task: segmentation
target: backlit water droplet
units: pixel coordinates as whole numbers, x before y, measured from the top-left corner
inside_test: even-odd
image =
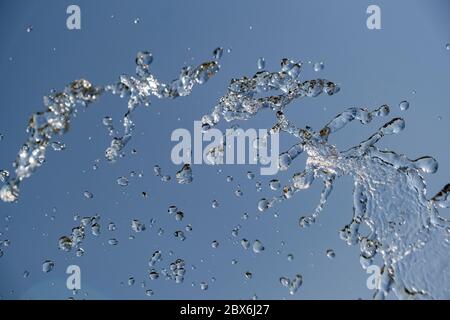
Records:
[[[265,248],[261,242],[262,241],[256,240],[255,240],[253,244],[253,251],[256,253],[260,253],[265,250]]]
[[[48,273],[48,272],[52,271],[55,265],[53,261],[49,260],[45,260],[42,265],[42,270],[44,273]]]
[[[279,189],[281,185],[279,180],[275,179],[274,179],[269,182],[269,184],[271,189],[273,190],[277,190]]]
[[[122,177],[119,177],[116,181],[119,186],[128,186],[129,182],[128,178],[124,176],[120,176]]]
[[[266,211],[269,207],[270,206],[270,202],[267,199],[263,198],[258,202],[258,210],[262,212]]]
[[[319,72],[319,71],[323,70],[324,66],[323,62],[317,62],[313,64],[313,69],[315,72]]]
[[[265,59],[262,57],[260,57],[257,61],[257,66],[258,70],[263,70],[265,67]]]
[[[407,101],[401,101],[399,104],[399,106],[400,110],[405,111],[409,109],[409,102]]]
[[[93,197],[93,193],[92,193],[88,191],[84,191],[84,193],[83,193],[85,198],[90,199],[94,198]]]
[[[213,51],[213,55],[214,59],[218,60],[222,57],[224,49],[222,47],[218,47]]]
[[[334,250],[330,249],[329,248],[326,252],[327,257],[331,259],[333,259],[335,257],[335,253]]]

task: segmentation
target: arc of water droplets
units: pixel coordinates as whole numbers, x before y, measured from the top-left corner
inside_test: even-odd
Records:
[[[128,98],[128,109],[123,120],[124,132],[122,136],[113,138],[110,146],[104,154],[109,161],[115,161],[122,150],[131,138],[134,127],[132,119],[132,114],[136,107],[141,104],[149,105],[151,95],[160,98],[175,98],[189,95],[196,84],[203,84],[217,72],[220,67],[217,59],[221,56],[216,54],[213,61],[203,63],[196,67],[183,67],[178,78],[167,84],[158,81],[150,72],[150,68],[153,58],[150,52],[139,52],[136,59],[136,76],[122,75],[117,83],[103,87],[96,87],[88,81],[83,79],[72,82],[61,92],[56,92],[44,97],[44,104],[46,110],[32,115],[27,128],[29,135],[28,139],[21,148],[17,157],[13,164],[16,173],[15,177],[8,178],[5,185],[0,189],[0,199],[6,202],[12,202],[17,200],[19,196],[19,185],[26,178],[30,177],[34,171],[44,163],[46,150],[54,136],[63,134],[67,132],[73,115],[77,110],[77,106],[86,106],[98,100],[99,96],[105,92],[110,92]]]
[[[301,83],[296,80],[301,65],[284,59],[279,73],[258,72],[252,79],[246,78],[231,81],[228,93],[222,97],[210,115],[205,115],[202,120],[205,131],[215,125],[223,118],[228,121],[250,119],[261,109],[273,109],[276,113],[277,121],[270,132],[285,132],[298,138],[299,142],[279,156],[279,170],[287,170],[296,157],[305,152],[307,159],[304,171],[294,174],[290,185],[283,188],[283,193],[268,200],[263,198],[257,206],[262,212],[279,202],[290,198],[298,191],[309,188],[316,178],[322,180],[324,184],[317,207],[310,216],[300,218],[300,226],[305,227],[314,222],[324,207],[333,187],[333,182],[341,176],[348,175],[354,179],[353,204],[353,220],[341,230],[341,238],[349,244],[359,244],[361,249],[361,263],[364,269],[372,264],[376,255],[380,254],[384,262],[379,288],[374,297],[383,299],[391,290],[400,298],[450,298],[450,260],[448,256],[450,248],[450,221],[439,215],[438,208],[450,208],[450,183],[429,200],[426,196],[426,186],[423,173],[436,173],[439,164],[433,157],[426,156],[413,160],[392,151],[381,151],[375,145],[385,136],[400,133],[405,127],[405,121],[400,118],[394,118],[383,125],[372,135],[353,148],[340,152],[337,147],[327,141],[329,136],[356,120],[366,125],[376,117],[389,115],[389,106],[384,105],[372,111],[362,108],[350,108],[338,115],[318,132],[308,127],[300,129],[287,119],[282,110],[294,99],[305,96],[315,96],[324,91],[331,95],[339,90],[336,85],[325,80],[314,80]],[[256,94],[272,90],[281,90],[281,95],[258,98]],[[362,224],[367,225],[370,231],[367,235],[359,230]]]

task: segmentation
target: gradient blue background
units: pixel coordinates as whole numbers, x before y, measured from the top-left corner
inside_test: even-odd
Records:
[[[11,240],[0,260],[0,296],[5,299],[67,298],[73,295],[66,287],[66,266],[78,264],[82,271],[82,289],[74,298],[129,299],[248,299],[256,294],[259,299],[369,299],[374,293],[366,287],[367,273],[359,266],[358,247],[348,247],[338,236],[339,229],[350,221],[352,212],[351,180],[339,179],[322,215],[316,224],[307,230],[298,228],[298,218],[311,212],[319,200],[319,185],[263,214],[257,213],[257,200],[275,193],[268,188],[269,177],[246,178],[247,170],[258,172],[257,166],[194,166],[194,183],[182,186],[173,181],[165,184],[153,175],[153,166],[158,163],[164,172],[173,176],[178,169],[170,160],[170,133],[177,128],[192,129],[193,121],[210,111],[232,78],[253,75],[258,57],[265,57],[267,70],[277,70],[283,57],[305,61],[324,61],[325,69],[317,74],[305,63],[303,79],[323,77],[339,83],[343,89],[338,95],[297,101],[288,107],[288,115],[300,126],[308,125],[319,128],[345,107],[392,105],[393,115],[406,118],[407,129],[399,135],[385,138],[381,145],[414,158],[431,154],[441,163],[438,173],[427,178],[430,196],[438,191],[450,179],[449,124],[450,51],[445,50],[445,44],[450,42],[450,3],[444,0],[420,1],[96,1],[2,1],[0,5],[0,84],[1,102],[0,131],[5,137],[0,143],[0,167],[9,170],[20,146],[26,139],[25,127],[30,115],[42,108],[42,97],[53,88],[60,90],[70,81],[83,77],[96,84],[113,83],[121,73],[134,74],[136,52],[149,49],[154,55],[153,71],[161,80],[168,81],[177,76],[181,66],[207,61],[216,46],[233,49],[221,59],[222,70],[208,84],[196,88],[191,96],[174,100],[154,100],[151,108],[140,108],[136,113],[136,135],[126,150],[126,157],[115,164],[106,164],[103,154],[110,141],[101,120],[105,115],[113,116],[117,127],[127,103],[115,96],[103,96],[100,102],[79,113],[69,133],[60,139],[68,146],[62,153],[49,150],[46,164],[22,185],[20,202],[14,204],[0,203],[0,240]],[[102,216],[102,234],[97,238],[88,233],[83,246],[86,252],[83,258],[58,250],[58,239],[76,226],[73,215],[91,216],[98,213]],[[148,259],[155,250],[162,250],[164,259],[158,266],[166,266],[179,257],[188,265],[184,284],[148,279]],[[386,118],[365,127],[354,124],[331,139],[342,149],[357,143],[376,130]],[[260,239],[266,248],[262,254],[256,254],[233,243],[231,231],[239,223],[242,227],[238,238]],[[66,7],[75,3],[81,7],[82,30],[70,32],[66,27]],[[291,296],[278,280],[280,276],[292,276],[302,273],[305,282],[297,294]],[[382,15],[382,30],[368,30],[366,8],[371,4],[380,5]],[[272,124],[273,115],[265,111],[242,127],[264,128]],[[131,219],[137,218],[148,225],[146,231],[129,240]],[[134,171],[144,173],[143,178],[131,178],[127,188],[116,185],[116,178]],[[180,223],[166,213],[172,203],[185,212],[185,219]],[[287,172],[280,174],[283,184],[305,165],[302,158]],[[172,233],[192,223],[194,229],[182,243]],[[55,260],[55,269],[46,275],[42,271],[42,262],[47,259]],[[411,103],[407,112],[399,111],[398,103],[405,98]],[[324,253],[329,248],[335,249],[336,257],[331,260]],[[108,232],[108,221],[116,222],[117,232]],[[120,241],[114,248],[106,243],[113,236]],[[289,137],[283,137],[283,149],[295,141]],[[207,292],[199,289],[201,280],[210,283]],[[239,198],[234,195],[238,183],[245,195]],[[90,201],[82,195],[86,189],[95,195]],[[101,159],[98,171],[91,170],[95,159]],[[211,209],[212,199],[220,201],[220,208]],[[137,279],[134,286],[126,285],[130,275]],[[255,183],[263,182],[263,192],[256,192]],[[251,281],[244,278],[246,270],[254,273]],[[220,241],[219,249],[210,248],[213,240]],[[143,293],[151,288],[156,294],[149,298]],[[232,183],[225,182],[227,174],[235,177]],[[157,236],[159,226],[165,229],[164,236]],[[149,228],[150,218],[156,219],[155,227]],[[148,200],[142,198],[141,191],[149,192]],[[293,262],[286,259],[288,253],[295,255]],[[27,279],[22,276],[25,269],[31,273]],[[25,32],[28,25],[34,26],[31,33]],[[240,219],[248,211],[249,220]],[[139,285],[143,279],[147,289]],[[132,23],[139,16],[141,23]],[[132,147],[139,152],[131,155]]]

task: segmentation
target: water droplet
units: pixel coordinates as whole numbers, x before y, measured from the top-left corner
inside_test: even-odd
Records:
[[[108,230],[110,231],[114,231],[116,230],[116,226],[114,222],[110,222],[108,225]]]
[[[246,271],[244,274],[245,278],[249,280],[252,279],[252,275],[253,276],[251,272],[250,271]]]
[[[30,274],[30,272],[25,270],[23,273],[23,278],[28,278]]]
[[[141,22],[140,17],[139,19],[138,17],[134,19],[134,24],[139,24]]]
[[[319,72],[319,71],[323,70],[324,66],[323,62],[317,62],[313,64],[313,69],[315,72]]]
[[[279,279],[279,283],[280,282],[282,286],[287,287],[291,286],[290,285],[290,280],[286,277],[280,277]]]
[[[118,244],[118,240],[114,238],[110,239],[109,238],[108,243],[109,245],[113,245],[114,246]]]
[[[128,281],[128,285],[131,286],[135,284],[135,279],[133,277],[129,277]]]
[[[206,282],[201,282],[200,285],[200,289],[204,291],[207,290],[208,290],[208,283]]]
[[[260,253],[265,250],[265,248],[262,243],[258,240],[255,240],[253,244],[253,251],[256,253]]]
[[[219,246],[219,242],[216,240],[214,240],[211,244],[212,248],[217,248]]]
[[[250,246],[250,244],[249,240],[248,240],[244,238],[244,239],[241,240],[241,244],[243,248],[247,250]]]
[[[265,59],[262,57],[260,57],[257,62],[257,66],[258,70],[263,70],[265,67]]]
[[[188,184],[192,182],[193,180],[192,170],[190,165],[188,164],[184,164],[181,170],[176,173],[176,178],[178,183],[181,184]]]
[[[270,202],[267,199],[263,198],[258,202],[258,210],[262,212],[266,211],[270,206]]]
[[[59,240],[59,249],[67,252],[71,250],[73,246],[73,242],[72,241],[69,237],[65,236],[62,236]]]
[[[217,47],[213,52],[213,56],[215,60],[219,60],[222,57],[224,49],[221,47]]]
[[[213,200],[212,203],[212,208],[218,208],[220,204],[219,203],[217,200]]]
[[[153,54],[147,51],[139,51],[137,54],[135,64],[141,67],[148,67],[153,61]]]
[[[84,250],[83,248],[78,248],[76,251],[76,256],[79,257],[83,256],[85,251]]]
[[[160,166],[159,165],[155,165],[153,169],[155,175],[157,176],[161,176],[162,172],[162,170]]]
[[[99,236],[101,232],[101,229],[100,224],[96,223],[93,223],[91,227],[91,231],[92,235],[97,236]]]
[[[29,25],[31,26],[27,26],[26,28],[26,32],[28,33],[31,33],[33,30],[33,26]]]
[[[84,193],[83,193],[85,198],[90,199],[94,198],[93,197],[93,193],[92,193],[88,191],[84,191]]]
[[[335,253],[334,250],[330,249],[329,248],[326,252],[327,257],[331,259],[333,259],[335,257]]]
[[[255,175],[253,172],[249,171],[247,173],[247,178],[251,180],[254,179]]]
[[[169,182],[171,180],[171,176],[169,175],[164,175],[161,177],[161,181],[164,182]]]
[[[154,291],[150,289],[147,289],[145,292],[146,295],[149,296],[153,296],[154,295]]]
[[[401,101],[399,104],[399,106],[400,110],[405,111],[409,109],[409,102],[407,101]]]
[[[446,44],[445,48],[447,48],[445,49],[450,51],[450,43]]]
[[[54,151],[61,151],[65,150],[66,146],[66,145],[60,142],[52,142],[51,146]]]
[[[269,184],[271,189],[273,190],[277,190],[279,189],[281,185],[279,180],[275,179],[274,179],[269,182]]]
[[[156,270],[152,269],[149,273],[149,277],[151,280],[155,280],[159,278],[159,274]]]
[[[184,213],[182,211],[178,211],[175,215],[176,222],[177,221],[182,221],[184,217]]]
[[[123,186],[128,186],[129,182],[128,178],[124,176],[120,176],[122,177],[119,177],[116,181],[118,185]]]
[[[138,233],[146,230],[145,224],[141,223],[139,220],[135,219],[131,221],[131,227],[133,231]]]
[[[233,177],[231,176],[227,176],[226,181],[228,182],[232,182],[233,181]]]
[[[55,265],[53,261],[49,260],[45,260],[42,265],[42,270],[44,273],[48,273],[48,272],[52,271]]]
[[[294,255],[292,254],[288,254],[287,257],[288,262],[289,261],[293,261],[294,259]]]
[[[9,171],[5,170],[0,170],[0,181],[4,183],[6,183],[8,180],[10,175]]]

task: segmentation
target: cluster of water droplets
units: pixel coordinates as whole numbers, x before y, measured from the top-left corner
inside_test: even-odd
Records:
[[[135,126],[132,119],[132,114],[138,105],[149,105],[151,96],[159,98],[175,98],[189,95],[196,84],[203,84],[217,72],[220,67],[218,61],[221,55],[215,50],[213,60],[194,67],[189,66],[182,68],[178,78],[166,84],[159,81],[150,71],[150,65],[153,60],[152,54],[146,51],[138,52],[136,59],[136,76],[121,75],[117,83],[99,87],[94,86],[87,80],[83,79],[72,82],[61,92],[53,92],[49,95],[44,97],[44,105],[46,110],[32,115],[28,124],[27,131],[29,135],[28,139],[20,149],[17,157],[13,164],[16,176],[2,175],[2,179],[5,183],[0,190],[0,199],[6,202],[15,202],[19,196],[19,185],[26,178],[30,177],[34,171],[44,163],[47,148],[50,144],[53,149],[59,151],[64,149],[65,145],[53,140],[55,136],[66,133],[69,129],[71,121],[79,106],[86,106],[98,100],[99,96],[106,92],[110,92],[128,100],[128,108],[123,119],[123,134],[113,137],[110,145],[105,152],[105,156],[108,161],[116,161],[125,146],[131,138]],[[108,129],[110,136],[115,134],[112,117],[105,117],[102,122]]]
[[[371,111],[366,108],[350,108],[339,114],[318,131],[309,127],[299,128],[285,116],[284,108],[298,98],[318,96],[321,92],[331,96],[340,90],[334,82],[323,79],[303,81],[299,79],[302,64],[284,58],[281,63],[281,70],[277,72],[264,71],[265,63],[261,57],[258,61],[258,72],[251,78],[232,79],[226,94],[221,98],[211,113],[202,117],[203,129],[207,130],[218,124],[220,120],[248,120],[264,109],[273,110],[276,121],[269,133],[284,132],[297,138],[298,142],[279,156],[279,170],[289,170],[300,154],[306,154],[306,164],[304,170],[293,174],[290,184],[283,187],[280,195],[261,199],[256,207],[263,212],[280,202],[293,197],[296,192],[307,189],[318,179],[323,185],[317,206],[311,215],[300,217],[299,223],[302,228],[314,224],[325,206],[336,179],[346,175],[352,177],[354,182],[352,220],[340,232],[341,238],[351,245],[359,245],[361,249],[360,261],[364,269],[371,265],[378,254],[383,260],[381,287],[376,291],[376,297],[383,298],[392,290],[399,298],[450,298],[450,269],[448,261],[450,242],[450,221],[441,216],[437,210],[450,207],[450,183],[433,197],[428,197],[423,175],[437,172],[438,162],[429,155],[412,160],[393,151],[379,150],[376,145],[383,137],[400,133],[406,126],[403,118],[392,118],[370,136],[354,147],[343,151],[328,141],[331,136],[355,120],[368,125],[375,118],[390,115],[390,106],[384,105]],[[78,106],[94,103],[105,90],[128,99],[128,109],[123,119],[124,133],[120,136],[114,137],[104,156],[110,161],[115,161],[131,138],[134,127],[132,113],[138,105],[149,105],[151,95],[160,98],[173,98],[189,95],[194,85],[204,83],[218,71],[222,48],[214,51],[214,60],[195,67],[184,67],[178,78],[167,84],[159,82],[149,71],[153,56],[147,52],[140,52],[136,59],[136,76],[121,76],[118,83],[97,88],[86,80],[75,80],[61,92],[54,92],[43,99],[47,110],[32,115],[28,126],[29,138],[21,148],[14,164],[15,176],[11,178],[8,171],[2,169],[0,177],[5,184],[0,190],[0,199],[9,202],[16,201],[19,194],[19,184],[45,162],[45,151],[55,135],[65,133]],[[82,218],[80,225],[72,230],[71,235],[59,238],[59,249],[66,251],[76,248],[80,251],[86,228],[90,228],[93,235],[100,234],[99,216]],[[168,278],[182,283],[185,270],[184,260],[178,259],[160,272]],[[294,279],[280,278],[281,284],[289,288],[290,293],[295,293],[302,283],[302,275],[296,275]],[[176,175],[178,183],[192,183],[192,170],[187,163]],[[137,220],[132,220],[132,228],[136,233],[145,230],[145,226]],[[252,247],[255,253],[261,253],[265,248],[259,240],[254,240]],[[111,135],[116,133],[110,118],[103,120]],[[277,179],[270,181],[270,188],[277,191],[280,187]],[[241,239],[243,249],[251,248],[250,240]],[[406,100],[398,105],[403,112],[410,107]],[[51,261],[43,264],[44,273],[53,268]],[[184,232],[175,231],[175,236],[184,241]],[[55,150],[63,150],[62,144],[53,142]],[[223,155],[223,151],[216,150],[211,157]],[[320,71],[324,65],[314,65],[314,71]],[[161,168],[155,166],[155,175],[161,175]],[[176,209],[175,214],[179,222],[183,217]],[[361,231],[361,225],[367,226],[370,232]],[[214,199],[212,206],[216,209],[220,204]],[[160,259],[152,257],[150,263],[155,264]],[[117,244],[117,239],[109,239],[111,245]],[[149,270],[151,277],[157,277],[154,270]],[[329,251],[326,256],[333,257],[335,252]],[[278,93],[268,96],[272,90]],[[203,289],[208,288],[205,281]]]
[[[270,132],[285,132],[297,138],[298,142],[279,156],[279,170],[287,170],[301,153],[307,156],[305,170],[293,174],[291,183],[282,188],[282,194],[268,199],[264,198],[259,201],[257,206],[260,211],[266,211],[277,203],[293,197],[296,192],[309,188],[317,180],[322,181],[323,187],[317,207],[310,215],[299,218],[300,227],[306,227],[314,223],[323,209],[333,188],[334,181],[341,176],[351,176],[354,180],[354,209],[352,221],[340,231],[341,238],[349,244],[359,244],[361,248],[361,263],[364,269],[372,264],[376,255],[380,255],[383,260],[381,287],[377,291],[374,297],[383,298],[392,290],[400,298],[450,298],[450,268],[448,262],[448,252],[450,245],[450,221],[439,215],[438,208],[449,208],[450,183],[433,197],[427,198],[424,174],[435,173],[439,165],[433,157],[425,156],[412,160],[397,152],[377,149],[376,145],[383,137],[400,133],[406,126],[403,118],[394,118],[388,121],[369,137],[350,149],[342,151],[329,142],[329,136],[356,120],[363,124],[368,124],[378,117],[389,116],[390,106],[384,105],[371,111],[366,108],[350,108],[339,114],[320,130],[316,131],[309,127],[299,128],[284,115],[284,108],[296,98],[307,96],[315,97],[322,92],[332,95],[339,90],[333,82],[320,79],[300,82],[298,78],[301,64],[283,58],[281,71],[273,73],[260,71],[251,78],[235,79],[231,81],[227,94],[221,98],[211,114],[202,118],[204,131],[214,126],[223,118],[227,121],[249,119],[262,109],[274,110],[276,121]],[[277,90],[281,94],[261,97],[257,94]],[[399,105],[401,111],[409,110],[409,102],[403,100]],[[370,231],[367,235],[360,231],[360,225],[366,225]],[[241,243],[246,250],[251,244],[244,238]],[[291,280],[282,278],[285,286],[290,286]],[[263,70],[264,64],[260,58],[258,68]],[[330,251],[327,256],[333,258],[335,253]],[[278,188],[277,182],[273,182],[274,189]]]

